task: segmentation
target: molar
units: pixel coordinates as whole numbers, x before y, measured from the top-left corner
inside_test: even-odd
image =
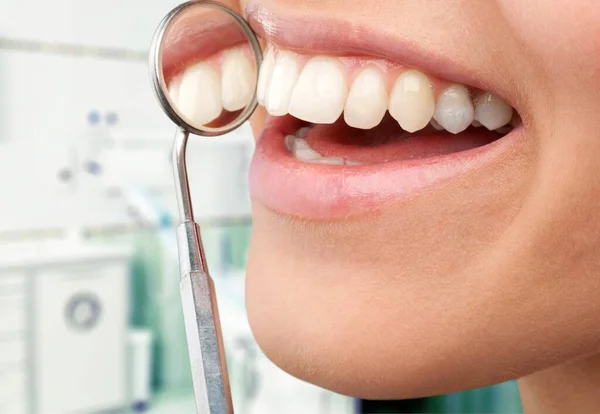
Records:
[[[483,92],[475,100],[475,119],[490,130],[496,130],[509,124],[513,116],[513,108],[502,99],[488,92]]]
[[[438,98],[434,118],[442,127],[453,134],[457,134],[467,129],[472,123],[474,119],[474,110],[469,93],[466,87],[462,85],[454,84],[444,90]]]

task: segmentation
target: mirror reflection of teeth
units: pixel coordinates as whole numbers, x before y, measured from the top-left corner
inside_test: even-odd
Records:
[[[376,127],[384,117],[387,110],[407,132],[415,132],[432,125],[439,130],[444,129],[456,135],[471,126],[482,126],[494,131],[508,125],[513,117],[514,109],[501,98],[487,92],[473,91],[464,86],[428,76],[418,70],[405,68],[382,60],[319,56],[307,56],[269,46],[261,67],[257,91],[258,102],[273,116],[283,116],[289,114],[304,121],[319,124],[332,124],[343,115],[346,123],[354,128],[369,129]]]
[[[251,101],[254,95],[254,88],[256,84],[256,74],[254,66],[243,49],[238,48],[229,50],[224,53],[222,65],[222,101],[224,109],[231,112],[245,108]]]
[[[189,120],[190,124],[200,126],[208,124],[218,118],[225,111],[234,112],[242,109],[251,103],[254,93],[256,82],[256,73],[253,62],[244,49],[239,47],[223,51],[217,59],[212,59],[195,63],[183,71],[183,73],[173,78],[168,86],[170,97],[179,111]]]

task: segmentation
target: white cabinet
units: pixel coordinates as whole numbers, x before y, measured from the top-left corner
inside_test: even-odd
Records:
[[[17,291],[14,293],[2,292],[2,287],[0,287],[0,336],[4,337],[9,336],[13,336],[16,334],[23,334],[26,329],[27,323],[26,317],[27,311],[27,296],[25,292]]]
[[[40,414],[50,414],[78,412],[97,412],[111,408],[124,406],[126,399],[126,344],[124,340],[127,323],[126,294],[126,267],[119,263],[92,263],[83,265],[69,266],[40,270],[34,279],[35,305],[35,382],[38,393],[36,398]],[[55,380],[60,372],[60,381]]]
[[[128,310],[127,301],[128,252],[124,250],[66,244],[38,246],[24,245],[0,248],[0,414],[83,414],[101,412],[117,412],[127,406],[126,339]]]

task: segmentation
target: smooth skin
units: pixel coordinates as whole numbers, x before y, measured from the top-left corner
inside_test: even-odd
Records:
[[[249,319],[258,343],[268,356],[283,369],[303,379],[341,393],[368,398],[408,398],[457,391],[519,378],[526,413],[600,413],[600,194],[600,6],[596,0],[376,0],[256,0],[277,13],[315,18],[332,17],[390,33],[427,46],[432,52],[459,60],[503,91],[524,118],[525,138],[503,159],[446,186],[436,188],[404,202],[383,206],[374,213],[336,222],[312,221],[287,217],[253,203],[254,224],[248,268],[247,301]],[[258,139],[266,118],[263,111],[256,112],[252,125]]]

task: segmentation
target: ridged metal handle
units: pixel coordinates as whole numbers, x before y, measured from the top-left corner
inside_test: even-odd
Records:
[[[191,368],[196,405],[198,414],[233,414],[233,407],[220,325],[216,298],[213,281],[207,273],[198,271],[185,275],[180,282],[180,289]]]

